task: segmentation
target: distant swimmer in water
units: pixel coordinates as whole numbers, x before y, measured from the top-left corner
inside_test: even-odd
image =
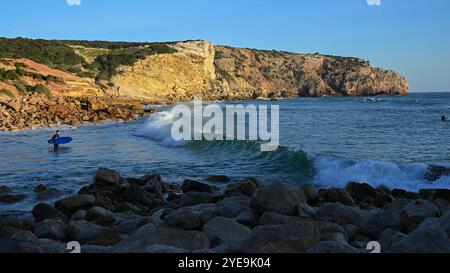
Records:
[[[449,118],[445,115],[444,114],[441,118],[441,121],[444,122],[449,121]]]

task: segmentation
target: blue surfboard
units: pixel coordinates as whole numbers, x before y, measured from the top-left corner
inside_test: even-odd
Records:
[[[60,138],[55,139],[51,139],[47,142],[50,144],[54,144],[59,145],[66,144],[72,142],[73,139],[70,137],[62,137]]]

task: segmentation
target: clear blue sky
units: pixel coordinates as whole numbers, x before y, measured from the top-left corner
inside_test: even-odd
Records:
[[[0,36],[57,39],[73,39],[139,41],[168,41],[194,39],[205,39],[217,44],[265,49],[273,49],[361,57],[369,60],[376,66],[397,70],[409,79],[412,91],[450,91],[450,0],[381,0],[381,5],[369,6],[366,0],[166,0],[162,1],[150,0],[81,0],[81,5],[69,6],[66,0],[3,0],[0,21]]]

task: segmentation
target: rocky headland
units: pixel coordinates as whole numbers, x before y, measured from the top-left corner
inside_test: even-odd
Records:
[[[367,184],[351,182],[344,188],[319,189],[312,185],[294,187],[279,183],[263,184],[253,178],[232,182],[225,176],[212,176],[205,182],[186,180],[182,184],[166,183],[158,173],[136,178],[124,178],[113,170],[101,168],[97,170],[90,184],[82,188],[78,194],[64,198],[53,203],[38,203],[31,212],[35,220],[25,220],[5,215],[0,217],[0,252],[15,253],[67,253],[67,242],[76,241],[81,244],[81,252],[88,253],[318,253],[367,253],[368,242],[379,241],[383,253],[450,253],[450,190],[422,190],[418,193],[380,187],[376,189]],[[0,202],[14,202],[25,197],[13,194],[8,187],[1,187]],[[443,174],[435,167],[429,171],[430,179]],[[41,185],[35,189],[42,194],[53,190]]]
[[[190,101],[196,97],[201,97],[205,100],[228,100],[266,98],[316,97],[325,95],[338,96],[404,95],[408,93],[408,81],[396,72],[372,67],[369,62],[358,58],[331,56],[319,54],[304,54],[276,51],[237,48],[214,45],[207,41],[191,41],[164,43],[137,43],[86,41],[56,41],[0,38],[0,131],[8,131],[57,124],[69,124],[76,125],[87,121],[94,122],[109,119],[128,119],[141,115],[144,104]],[[88,109],[85,102],[92,99],[100,100],[101,108]]]

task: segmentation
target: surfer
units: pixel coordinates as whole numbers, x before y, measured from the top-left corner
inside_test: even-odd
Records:
[[[441,121],[444,122],[449,121],[449,118],[445,115],[444,114],[441,118]]]
[[[55,134],[52,136],[52,140],[56,140],[56,139],[60,138],[59,130],[57,130]],[[58,151],[59,147],[59,146],[58,144],[54,144],[54,151]]]

